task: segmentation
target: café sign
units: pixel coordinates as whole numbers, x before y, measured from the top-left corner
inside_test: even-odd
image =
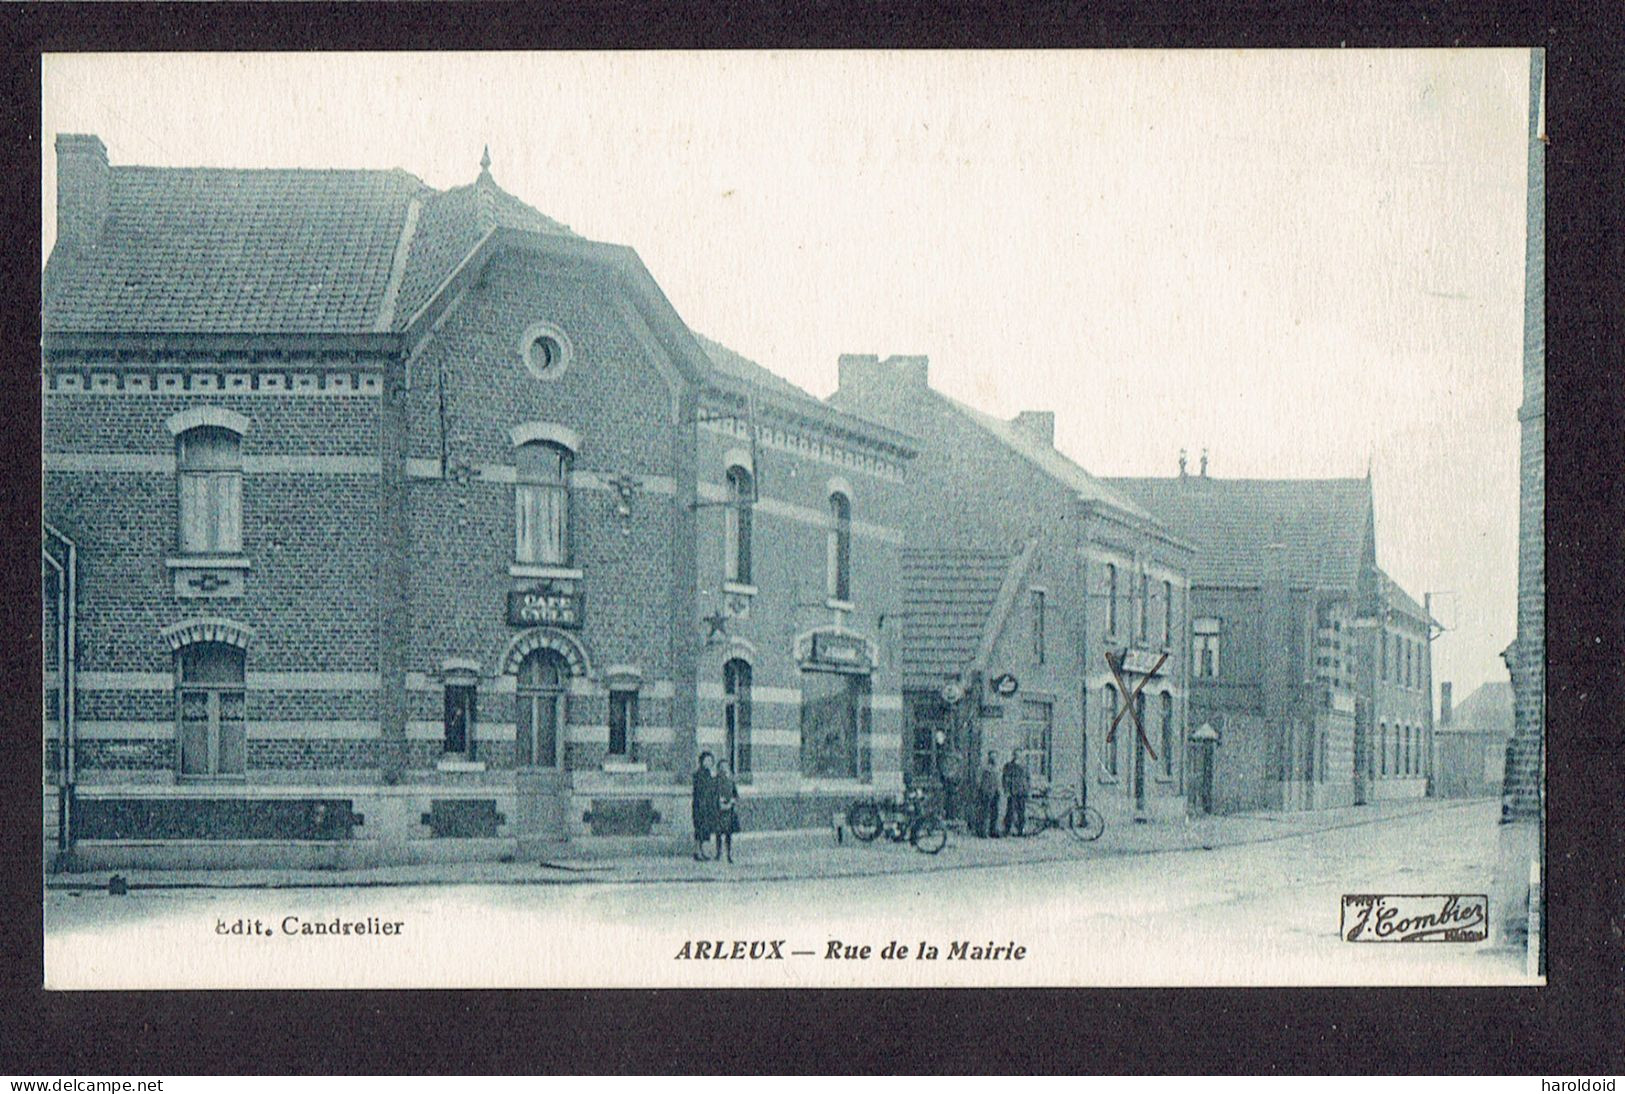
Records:
[[[832,632],[820,632],[813,635],[812,640],[811,660],[815,663],[835,668],[867,671],[871,666],[868,644],[861,636]]]
[[[568,629],[580,629],[583,618],[582,594],[545,587],[538,589],[510,592],[507,601],[508,623],[513,626],[550,626]]]

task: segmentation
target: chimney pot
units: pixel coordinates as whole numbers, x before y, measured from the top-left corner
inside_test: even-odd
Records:
[[[1021,411],[1012,423],[1020,433],[1046,447],[1054,447],[1054,431],[1055,417],[1053,411]]]
[[[57,245],[76,250],[93,246],[100,234],[108,213],[110,174],[106,147],[99,137],[92,134],[59,134],[55,141],[57,157]]]

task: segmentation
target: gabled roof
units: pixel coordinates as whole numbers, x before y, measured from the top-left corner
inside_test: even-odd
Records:
[[[492,228],[507,228],[552,235],[572,235],[567,228],[502,190],[484,169],[473,184],[440,192],[402,170],[215,169],[118,166],[108,168],[108,215],[93,246],[77,252],[58,246],[47,264],[44,287],[44,325],[51,332],[349,334],[399,329]]]
[[[1029,439],[1013,423],[975,409],[932,389],[930,394],[955,411],[980,427],[1012,450],[1032,463],[1053,480],[1076,492],[1081,499],[1109,506],[1142,519],[1150,519],[1151,515],[1136,500],[1088,472],[1054,448]]]
[[[1514,695],[1510,681],[1494,681],[1482,685],[1453,708],[1451,725],[1438,724],[1435,728],[1439,732],[1477,732],[1510,737],[1514,727]]]
[[[1018,553],[965,549],[905,549],[902,553],[903,585],[903,687],[934,690],[978,667],[1001,631],[1014,601],[1013,592],[1033,553],[1030,547]]]
[[[45,275],[44,316],[46,329],[55,331],[194,332],[206,331],[355,333],[372,330],[384,298],[407,207],[426,187],[405,171],[177,169],[115,166],[109,170],[109,212],[95,246],[79,254],[53,250]]]
[[[1428,616],[1422,605],[1418,602],[1384,571],[1378,569],[1377,574],[1380,585],[1380,592],[1388,606],[1420,622],[1428,622]]]
[[[1268,578],[1273,544],[1282,544],[1287,585],[1302,588],[1345,588],[1357,592],[1372,524],[1372,493],[1369,479],[1222,479],[1191,475],[1171,478],[1114,478],[1106,480],[1117,490],[1137,500],[1176,535],[1195,546],[1190,573],[1193,585],[1257,587]]]

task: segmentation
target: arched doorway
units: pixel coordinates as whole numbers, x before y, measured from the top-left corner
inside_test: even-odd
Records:
[[[560,766],[569,667],[562,655],[551,649],[535,649],[520,663],[517,675],[515,720],[516,732],[516,766],[555,769]]]

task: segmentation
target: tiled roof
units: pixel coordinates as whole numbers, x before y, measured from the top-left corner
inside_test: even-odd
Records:
[[[696,332],[696,338],[712,363],[719,371],[731,377],[756,386],[761,393],[788,401],[793,404],[806,404],[810,407],[815,406],[821,410],[827,409],[823,402],[801,388],[754,361],[715,341]]]
[[[1033,463],[1049,476],[1077,493],[1081,498],[1109,506],[1143,519],[1150,519],[1148,511],[1132,496],[1109,485],[1109,481],[1092,475],[1051,446],[1032,441],[1012,423],[977,410],[937,392],[933,392],[939,399],[970,419],[1003,443]]]
[[[1382,591],[1389,605],[1419,621],[1424,621],[1428,618],[1423,606],[1419,603],[1385,572],[1379,569],[1377,573],[1382,586]]]
[[[398,329],[493,225],[560,234],[569,230],[501,190],[484,172],[473,185],[437,192],[403,170],[352,170],[168,168],[117,166],[109,169],[109,213],[94,246],[80,253],[54,251],[45,275],[45,323],[50,331],[265,333],[361,333],[376,330],[381,318]],[[396,255],[414,198],[422,203],[399,285],[399,298],[387,307]]]
[[[1437,732],[1475,732],[1511,736],[1514,724],[1514,697],[1510,681],[1496,681],[1482,685],[1455,706],[1452,712],[1452,723],[1447,726],[1439,722],[1435,727]]]
[[[1114,478],[1106,480],[1119,491],[1134,498],[1171,531],[1194,546],[1191,579],[1195,585],[1253,587],[1267,578],[1272,544],[1283,544],[1287,583],[1295,587],[1345,587],[1356,591],[1372,517],[1372,497],[1369,479],[1233,480],[1191,475],[1173,478]]]
[[[947,549],[905,549],[902,553],[903,579],[903,675],[905,688],[937,689],[972,665],[986,629],[995,622],[991,619],[1004,580],[1019,556],[1000,552]]]

